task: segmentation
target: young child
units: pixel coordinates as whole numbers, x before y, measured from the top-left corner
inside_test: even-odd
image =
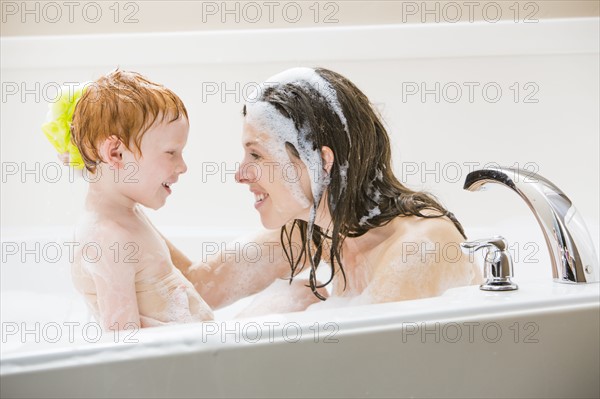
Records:
[[[162,208],[178,179],[187,169],[182,153],[187,141],[189,126],[186,108],[177,95],[163,86],[150,81],[138,73],[117,70],[84,87],[83,93],[71,93],[54,106],[54,120],[44,125],[43,130],[59,152],[62,159],[68,158],[74,167],[86,167],[89,184],[84,213],[76,228],[75,239],[78,243],[72,268],[72,277],[77,290],[82,293],[102,328],[113,330],[209,320],[213,318],[212,311],[190,283],[175,266],[177,259],[171,257],[169,244],[147,219],[139,205],[154,209]],[[66,126],[65,138],[60,136]]]

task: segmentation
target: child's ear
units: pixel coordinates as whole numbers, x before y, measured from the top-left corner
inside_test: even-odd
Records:
[[[106,138],[99,148],[100,155],[104,162],[114,167],[119,169],[124,167],[122,155],[124,148],[124,146],[120,139],[116,136],[113,135]]]
[[[324,145],[321,149],[321,155],[323,167],[326,171],[328,175],[329,174],[331,170],[334,160],[334,154],[332,150],[328,147]]]

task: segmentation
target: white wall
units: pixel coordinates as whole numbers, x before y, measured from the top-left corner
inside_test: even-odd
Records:
[[[170,32],[251,29],[288,29],[314,27],[332,27],[381,24],[425,24],[504,20],[519,22],[553,18],[599,17],[600,2],[587,0],[480,0],[476,1],[432,0],[281,0],[274,1],[238,0],[199,1],[179,0],[94,1],[82,0],[72,3],[48,0],[0,0],[0,10],[2,17],[0,32],[1,36],[60,35],[73,35],[107,33]]]
[[[55,152],[39,130],[48,108],[44,97],[52,99],[54,83],[91,80],[117,66],[137,71],[171,88],[181,96],[190,112],[191,132],[185,156],[190,170],[178,182],[166,206],[150,216],[159,226],[198,227],[229,229],[260,227],[248,188],[234,183],[233,174],[207,176],[203,171],[217,163],[219,170],[235,170],[235,163],[241,159],[241,110],[245,85],[260,81],[288,67],[303,65],[328,67],[348,76],[378,105],[389,127],[397,173],[412,187],[423,187],[435,193],[468,226],[497,222],[512,216],[532,218],[519,196],[500,186],[486,192],[468,193],[461,186],[472,162],[479,166],[491,163],[526,166],[556,183],[571,198],[585,218],[597,224],[599,215],[599,26],[597,18],[570,20],[548,20],[533,24],[498,23],[448,24],[255,31],[57,37],[3,38],[1,44],[2,65],[1,144],[2,167],[1,228],[66,225],[76,222],[86,187],[81,178],[71,182],[65,167],[58,182],[43,181],[55,176]],[[437,104],[432,93],[423,102],[418,94],[403,99],[403,89],[424,83],[430,89],[450,83]],[[229,89],[242,88],[235,94],[209,95],[205,89],[223,84]],[[501,88],[503,94],[495,104],[488,100],[496,95],[491,86],[485,99],[481,88],[487,84]],[[455,95],[453,81],[463,89],[462,98],[455,103],[449,102]],[[524,96],[535,90],[534,103],[525,103]],[[473,101],[469,101],[468,84],[475,85]],[[36,164],[39,172],[23,175],[23,168],[34,169]],[[521,96],[515,103],[515,81]],[[424,170],[435,170],[439,171],[420,176]],[[415,165],[418,173],[408,175]],[[16,165],[17,175],[9,174]]]

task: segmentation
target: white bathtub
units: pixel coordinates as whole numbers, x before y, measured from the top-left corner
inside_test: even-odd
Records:
[[[3,341],[0,367],[2,397],[130,397],[240,397],[346,396],[357,397],[597,397],[600,366],[600,292],[598,284],[570,285],[553,283],[548,255],[539,228],[533,219],[522,221],[514,220],[481,228],[467,228],[472,239],[502,233],[511,245],[519,291],[490,293],[473,286],[449,290],[441,297],[393,303],[311,311],[238,320],[231,319],[239,304],[216,312],[216,322],[181,325],[97,336],[97,324],[91,319],[80,297],[73,291],[70,279],[67,250],[57,262],[50,249],[69,247],[67,230],[58,228],[52,235],[24,236],[15,231],[3,231],[3,247],[40,248],[40,263],[36,263],[31,251],[21,263],[22,252],[4,251],[1,279]],[[197,258],[203,242],[220,243],[229,239],[228,235],[167,228],[167,232],[181,248]],[[597,237],[598,226],[591,227],[593,237]]]
[[[512,246],[518,292],[488,293],[473,287],[454,289],[439,298],[299,313],[232,321],[236,307],[217,311],[217,322],[142,330],[131,335],[95,337],[95,326],[71,285],[66,259],[36,262],[11,255],[1,262],[2,350],[0,354],[0,390],[2,397],[302,397],[599,397],[600,360],[599,284],[567,285],[554,283],[542,233],[526,205],[513,193],[499,186],[487,193],[466,193],[460,186],[469,168],[490,162],[509,166],[528,165],[566,191],[585,219],[598,249],[598,85],[599,20],[595,18],[524,23],[503,22],[195,33],[1,39],[2,83],[12,88],[52,87],[52,83],[90,80],[118,65],[141,72],[179,92],[188,108],[192,127],[187,150],[188,170],[166,208],[150,215],[158,226],[177,226],[164,232],[193,257],[199,257],[202,242],[227,240],[235,231],[256,229],[258,221],[246,188],[234,183],[231,172],[240,155],[240,111],[244,99],[234,94],[221,99],[225,89],[260,81],[288,67],[321,65],[339,71],[357,83],[382,112],[390,129],[396,172],[409,185],[433,190],[462,221],[471,239],[503,234]],[[19,91],[2,101],[2,243],[37,243],[53,258],[54,241],[65,252],[69,230],[55,226],[75,223],[83,199],[84,185],[63,175],[58,181],[44,180],[45,164],[56,159],[50,146],[39,145],[39,126],[47,110],[45,101]],[[403,100],[405,86],[434,88],[436,84],[496,83],[506,94],[498,103],[483,101],[478,90],[475,101],[420,101],[417,95]],[[539,89],[535,103],[513,102],[514,88],[524,89],[533,82]],[[222,92],[208,96],[202,89],[207,81]],[[221,167],[220,174],[207,174],[206,161]],[[67,49],[78,57],[56,57]],[[5,247],[3,257],[14,251]]]

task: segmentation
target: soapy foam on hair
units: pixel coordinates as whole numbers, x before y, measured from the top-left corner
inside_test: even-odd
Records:
[[[363,226],[368,220],[382,213],[377,205],[376,207],[369,210],[369,214],[365,216],[361,217],[360,222],[359,220],[359,225]]]
[[[261,143],[277,163],[282,168],[290,164],[290,158],[284,143],[288,142],[294,146],[299,152],[301,159],[309,169],[315,161],[320,163],[320,157],[317,151],[306,151],[307,143],[302,143],[302,139],[296,131],[293,121],[283,116],[272,104],[264,102],[257,102],[247,105],[247,123],[258,129],[269,133],[270,140]],[[303,207],[308,207],[312,204],[303,192],[299,182],[284,178],[282,180],[292,194]],[[317,188],[316,183],[311,178],[311,188],[314,194]]]
[[[308,84],[327,100],[329,105],[339,118],[350,141],[350,138],[347,121],[344,115],[335,90],[328,81],[321,77],[314,69],[305,67],[298,67],[286,70],[269,78],[259,86],[259,89],[253,92],[249,97],[249,102],[256,102],[257,100],[267,87],[282,84],[286,84],[290,83],[299,85]]]
[[[347,184],[348,173],[349,163],[347,159],[344,164],[340,166],[340,172],[339,170],[340,178],[340,183],[341,191],[345,191]]]
[[[383,173],[381,169],[377,169],[374,179],[370,182],[368,187],[367,194],[369,195],[370,199],[374,201],[375,203],[379,204],[381,199],[381,194],[380,190],[375,188],[376,181],[383,181]],[[377,214],[364,217],[360,220],[360,225],[362,225],[370,218],[379,214],[378,212]]]
[[[319,150],[312,149],[312,145],[307,139],[307,129],[303,127],[299,131],[294,127],[294,122],[281,114],[272,104],[264,102],[259,102],[247,105],[247,123],[251,124],[257,128],[269,133],[272,142],[262,144],[282,167],[290,163],[290,158],[286,148],[285,143],[289,143],[295,147],[299,154],[301,161],[306,165],[308,172],[312,175],[315,171],[318,176],[311,176],[310,182],[314,200],[324,191],[324,178],[321,173],[322,167],[322,162]],[[310,206],[310,201],[306,197],[302,191],[299,183],[283,179],[286,184],[298,200],[305,206]]]

